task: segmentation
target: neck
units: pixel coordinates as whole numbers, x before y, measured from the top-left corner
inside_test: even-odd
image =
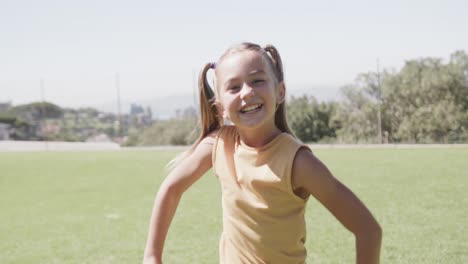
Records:
[[[261,147],[267,144],[271,141],[276,137],[282,133],[276,126],[271,127],[273,128],[263,129],[258,129],[260,128],[252,129],[240,129],[238,128],[239,135],[242,142],[244,144],[250,147],[257,148]]]

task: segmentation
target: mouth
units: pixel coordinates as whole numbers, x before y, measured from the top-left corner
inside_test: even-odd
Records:
[[[240,111],[242,113],[250,113],[258,110],[262,108],[263,106],[263,104],[253,104],[255,105],[250,105],[242,108]]]

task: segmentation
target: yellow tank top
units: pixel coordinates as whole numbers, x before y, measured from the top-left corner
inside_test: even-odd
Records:
[[[219,179],[222,190],[223,226],[219,249],[220,257],[220,263],[226,264],[243,263],[277,263],[286,264],[305,263],[306,253],[305,245],[306,233],[304,214],[306,201],[297,196],[293,192],[291,184],[291,174],[293,161],[297,151],[302,147],[308,147],[287,133],[282,133],[266,145],[260,148],[251,148],[241,143],[236,128],[232,126],[224,126],[219,131],[213,147],[213,167],[216,175]]]

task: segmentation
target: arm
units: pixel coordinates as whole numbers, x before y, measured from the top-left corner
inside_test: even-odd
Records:
[[[334,177],[323,163],[308,150],[302,147],[297,153],[294,161],[292,173],[292,185],[295,193],[300,197],[305,198],[312,195],[321,203],[349,230],[355,235],[356,241],[356,263],[363,264],[375,264],[379,263],[382,234],[381,228],[366,206],[345,186]]]
[[[212,164],[211,156],[214,139],[213,134],[203,139],[191,155],[187,157],[173,169],[163,182],[160,187],[154,203],[152,214],[150,221],[148,234],[143,261],[144,264],[157,264],[162,263],[162,253],[166,236],[171,222],[182,195],[189,187],[211,168]]]

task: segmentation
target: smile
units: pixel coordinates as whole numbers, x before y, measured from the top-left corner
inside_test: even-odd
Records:
[[[239,111],[242,113],[248,113],[256,110],[261,108],[264,105],[262,104],[254,104],[256,105],[252,105],[244,108]]]

